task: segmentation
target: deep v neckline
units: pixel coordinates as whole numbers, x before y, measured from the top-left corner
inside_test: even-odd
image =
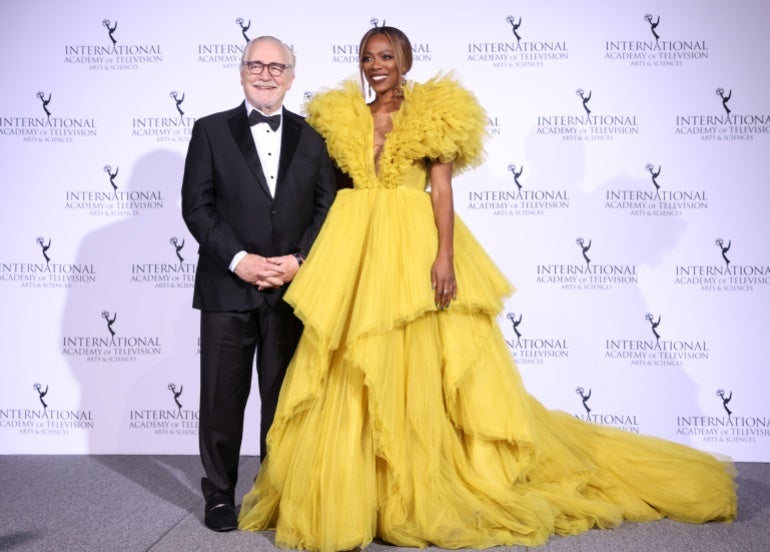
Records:
[[[376,175],[379,176],[380,170],[380,162],[387,143],[389,134],[393,131],[393,118],[391,112],[383,113],[373,113],[370,108],[370,113],[372,125],[372,150],[374,170]]]
[[[393,131],[395,127],[395,114],[399,113],[403,105],[403,98],[396,101],[392,99],[386,100],[384,104],[380,104],[376,109],[373,109],[376,100],[371,103],[367,104],[367,106],[372,126],[372,157],[374,172],[379,179],[380,171],[380,162],[387,147],[388,141],[388,137]]]

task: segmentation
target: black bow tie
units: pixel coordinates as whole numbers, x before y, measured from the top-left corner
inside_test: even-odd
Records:
[[[255,125],[259,123],[267,123],[273,131],[277,131],[280,125],[281,121],[281,115],[277,114],[272,116],[266,116],[256,110],[252,110],[249,115],[249,121],[251,126]]]

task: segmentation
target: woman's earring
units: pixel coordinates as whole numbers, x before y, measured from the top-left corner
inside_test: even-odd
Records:
[[[403,97],[404,93],[404,87],[407,83],[406,78],[402,77],[401,85],[393,91],[393,96],[399,98]]]

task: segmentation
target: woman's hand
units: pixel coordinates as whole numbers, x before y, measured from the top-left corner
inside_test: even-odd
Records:
[[[439,254],[433,264],[431,271],[431,281],[434,292],[434,301],[436,305],[440,310],[444,310],[450,306],[451,301],[457,299],[457,285],[454,272],[453,259],[447,255]]]

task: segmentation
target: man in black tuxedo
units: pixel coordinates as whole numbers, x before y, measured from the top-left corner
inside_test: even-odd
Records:
[[[336,192],[334,171],[323,140],[300,116],[283,108],[283,100],[294,79],[294,55],[290,48],[275,37],[262,37],[252,40],[244,50],[240,73],[246,101],[236,108],[201,118],[194,124],[186,158],[182,188],[182,212],[186,225],[200,246],[192,306],[200,311],[200,359],[201,363],[199,441],[201,458],[205,473],[201,486],[206,501],[204,522],[211,530],[226,531],[237,528],[234,497],[246,404],[251,383],[251,369],[255,354],[261,404],[261,451],[264,458],[266,434],[272,422],[283,378],[303,328],[282,296],[289,282],[293,279],[317,235]]]

